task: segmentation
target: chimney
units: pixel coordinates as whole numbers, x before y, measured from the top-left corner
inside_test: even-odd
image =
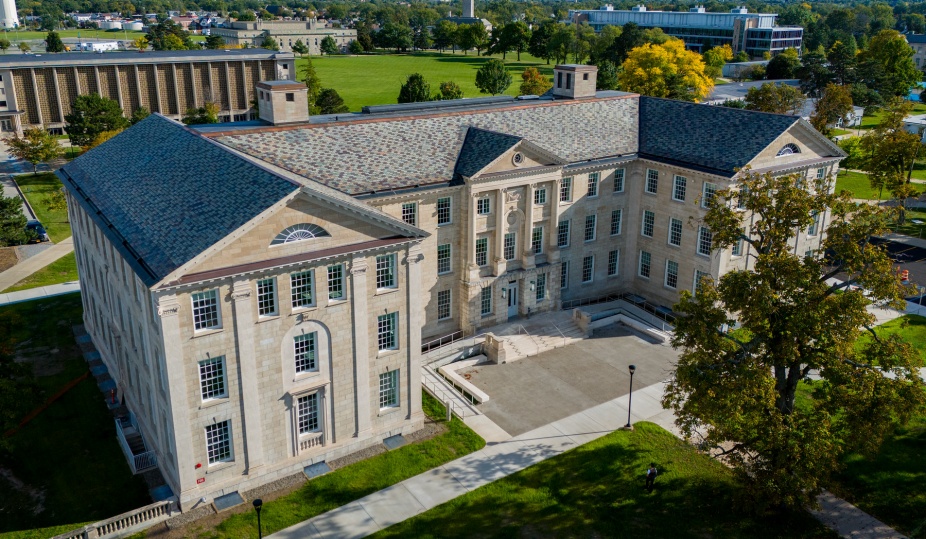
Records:
[[[597,66],[591,65],[567,64],[565,65],[558,65],[554,67],[553,95],[560,98],[578,99],[583,98],[594,97],[596,92]]]
[[[278,80],[274,81],[262,81],[257,83],[256,88],[258,107],[259,119],[268,122],[273,125],[307,122],[309,118],[307,93],[308,89],[304,83],[286,80]]]
[[[474,0],[463,0],[463,4],[462,15],[464,17],[474,18],[475,16],[474,4]]]

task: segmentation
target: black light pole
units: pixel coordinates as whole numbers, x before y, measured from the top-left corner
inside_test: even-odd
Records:
[[[630,392],[628,396],[628,419],[627,423],[623,429],[632,430],[631,419],[632,388],[633,386],[633,376],[636,369],[634,364],[629,365],[630,379]]]
[[[258,498],[253,500],[252,502],[257,514],[259,539],[262,539],[261,519],[260,517],[262,506],[262,500]]]

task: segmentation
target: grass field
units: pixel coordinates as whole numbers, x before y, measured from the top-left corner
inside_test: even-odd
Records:
[[[837,176],[836,185],[836,191],[837,193],[843,190],[847,190],[853,193],[853,198],[866,199],[878,199],[878,190],[872,188],[867,174],[857,172],[845,171],[840,171]],[[890,193],[886,192],[881,194],[881,200],[886,200],[890,198]]]
[[[871,129],[877,126],[881,121],[884,115],[884,111],[879,111],[874,114],[869,116],[863,116],[862,121],[861,129]],[[910,114],[921,114],[926,113],[926,104],[920,103],[914,103],[913,109]]]
[[[26,174],[16,176],[15,180],[35,212],[38,219],[45,227],[52,241],[56,243],[71,236],[71,230],[66,209],[56,210],[51,210],[46,206],[46,202],[51,193],[64,187],[53,173],[47,172],[36,175]]]
[[[72,252],[36,272],[7,289],[0,292],[3,293],[74,281],[78,280],[78,275],[75,254]]]
[[[375,534],[374,538],[410,537],[423,538],[556,537],[624,537],[675,538],[682,537],[765,538],[836,537],[805,512],[757,518],[740,514],[732,508],[739,489],[727,468],[653,423],[639,422],[632,432],[618,431],[501,479]],[[644,490],[644,473],[650,462],[655,462],[660,471],[654,492]]]
[[[145,32],[116,30],[112,31],[102,30],[82,29],[78,30],[74,29],[60,30],[57,32],[61,38],[75,38],[99,40],[125,40],[126,38],[133,40],[141,36],[146,35]],[[11,41],[14,45],[20,41],[25,40],[44,40],[47,35],[46,31],[30,31],[26,30],[20,31],[13,30],[3,32],[6,38]]]
[[[885,336],[888,335],[898,335],[916,348],[924,362],[926,362],[926,317],[915,315],[905,315],[880,325],[876,327],[877,334]],[[857,349],[871,342],[871,335],[867,332],[863,332],[857,342]]]
[[[440,82],[455,81],[463,90],[465,97],[486,97],[475,86],[476,70],[491,57],[477,56],[472,50],[468,55],[445,53],[421,53],[402,55],[333,56],[313,57],[312,61],[323,87],[336,89],[351,111],[357,112],[365,105],[395,104],[401,87],[411,73],[421,73],[430,84],[432,94],[438,93]],[[546,65],[543,61],[526,54],[521,54],[521,62],[517,62],[516,55],[509,53],[506,64],[512,76],[512,83],[506,94],[518,96],[522,72],[527,67],[538,67],[545,76],[552,77],[552,65]],[[305,64],[305,60],[296,59],[297,69]]]
[[[0,475],[0,539],[49,537],[87,522],[104,519],[150,503],[142,478],[132,475],[117,442],[114,422],[92,377],[87,377],[9,438],[12,453],[0,458],[0,465],[33,491],[15,486]],[[87,365],[81,356],[70,329],[72,325],[81,322],[81,299],[79,293],[0,307],[0,316],[15,316],[18,320],[11,327],[18,354],[28,358],[35,367],[39,391],[31,405],[37,406],[67,383],[87,372]],[[37,503],[36,496],[44,498]],[[39,530],[50,526],[54,529]]]
[[[449,424],[445,422],[445,409],[437,400],[425,393],[423,397],[423,409],[429,417],[446,425],[449,430],[433,438],[378,455],[332,472],[310,481],[293,493],[263,504],[261,519],[263,532],[267,535],[338,507],[480,449],[485,445],[485,441],[467,427],[456,416]],[[185,530],[185,535],[206,539],[258,537],[257,522],[253,509],[230,517],[210,530],[198,529]]]

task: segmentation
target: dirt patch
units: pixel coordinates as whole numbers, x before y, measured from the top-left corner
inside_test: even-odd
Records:
[[[0,250],[0,271],[4,271],[16,265],[19,260],[16,253],[15,247],[2,247]]]

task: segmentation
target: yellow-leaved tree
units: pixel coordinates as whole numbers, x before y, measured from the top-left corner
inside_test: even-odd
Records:
[[[645,44],[632,50],[623,64],[623,69],[618,78],[620,90],[650,96],[698,102],[710,92],[714,85],[713,79],[706,74],[704,61],[699,54],[685,49],[684,42],[678,39],[672,38],[662,44]]]

